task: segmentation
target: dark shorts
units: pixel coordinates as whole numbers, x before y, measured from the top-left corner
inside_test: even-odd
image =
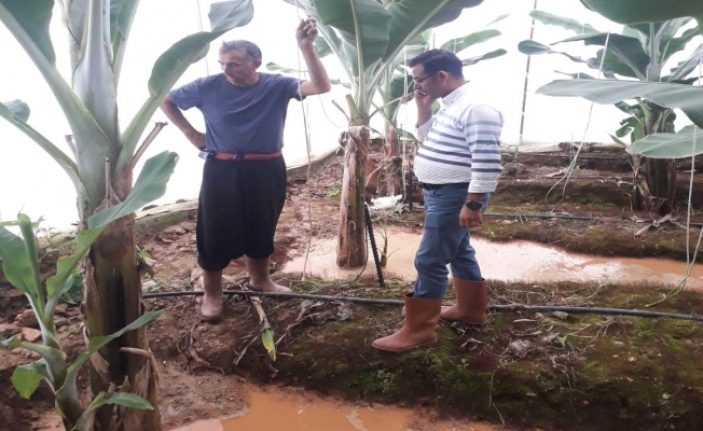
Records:
[[[205,271],[215,271],[223,269],[233,260],[245,255],[254,259],[263,259],[268,257],[274,252],[274,237],[277,223],[285,202],[286,195],[287,175],[285,163],[282,157],[268,160],[228,161],[207,159],[205,163],[199,201],[196,234],[199,264]]]

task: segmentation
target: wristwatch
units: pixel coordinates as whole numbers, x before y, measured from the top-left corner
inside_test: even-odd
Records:
[[[468,200],[465,202],[465,206],[469,209],[475,211],[480,210],[482,207],[483,206],[481,202],[476,201],[472,200]]]

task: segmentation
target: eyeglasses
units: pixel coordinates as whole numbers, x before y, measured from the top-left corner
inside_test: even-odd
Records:
[[[421,78],[413,77],[412,79],[414,83],[421,83],[437,74],[436,73],[436,72],[434,73]]]

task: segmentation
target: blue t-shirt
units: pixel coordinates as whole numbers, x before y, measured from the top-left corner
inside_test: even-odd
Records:
[[[283,146],[283,132],[289,100],[293,98],[300,100],[298,92],[300,82],[293,78],[275,74],[259,73],[259,81],[251,87],[242,88],[232,85],[223,73],[199,79],[169,92],[169,97],[180,109],[186,110],[196,106],[203,114],[206,126],[206,150],[211,151],[233,153],[265,153],[279,151]]]

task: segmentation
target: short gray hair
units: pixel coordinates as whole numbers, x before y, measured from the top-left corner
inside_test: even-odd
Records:
[[[233,40],[235,41],[223,42],[219,50],[219,54],[224,54],[234,50],[243,50],[245,53],[249,61],[262,60],[262,54],[260,48],[255,44],[249,41],[243,40]]]

